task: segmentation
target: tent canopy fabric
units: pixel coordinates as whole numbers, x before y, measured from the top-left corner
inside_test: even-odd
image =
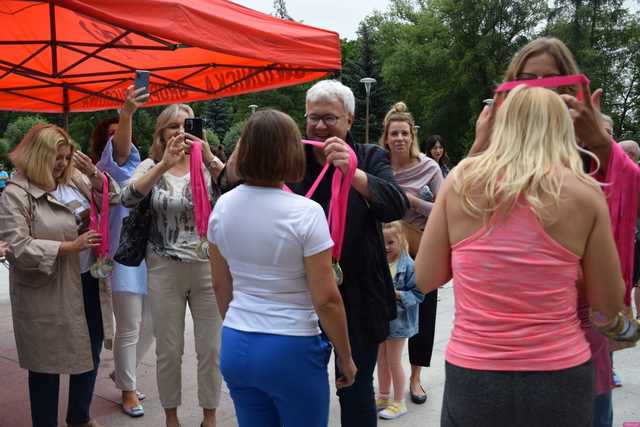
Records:
[[[311,81],[341,69],[340,41],[337,33],[281,19],[223,0],[1,0],[0,8],[0,109],[17,111],[68,112],[91,111],[118,108],[124,99],[124,90],[133,83],[135,69],[151,71],[149,106],[212,99],[277,88]]]

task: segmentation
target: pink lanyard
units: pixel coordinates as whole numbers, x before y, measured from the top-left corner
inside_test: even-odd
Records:
[[[546,78],[506,82],[502,84],[496,89],[496,93],[503,93],[509,91],[522,84],[532,87],[537,87],[552,88],[577,85],[578,87],[578,92],[576,98],[581,102],[584,98],[584,87],[588,87],[590,83],[589,79],[583,74],[577,74],[579,75],[557,76]]]
[[[101,204],[100,216],[99,220],[96,204],[93,195],[93,191],[91,191],[90,202],[90,229],[100,234],[102,239],[101,243],[95,250],[96,256],[100,259],[104,259],[108,256],[109,244],[109,195],[108,180],[107,176],[103,174],[103,180]]]
[[[357,166],[357,158],[352,148],[348,145],[346,145],[349,156],[349,167],[346,177],[340,168],[335,168],[332,179],[331,190],[331,196],[328,213],[328,222],[332,239],[335,243],[332,252],[332,256],[335,262],[340,260],[346,226],[346,216],[350,189]],[[304,197],[311,198],[317,189],[320,183],[324,177],[330,165],[326,162],[318,176]],[[324,142],[309,140],[302,140],[303,143],[321,148],[324,148]],[[292,191],[285,185],[284,190],[290,192]]]
[[[208,190],[202,168],[202,144],[198,142],[194,142],[191,146],[190,168],[190,172],[192,195],[194,206],[194,211],[197,233],[200,238],[204,239],[207,233],[208,221],[211,211],[211,206],[208,195]]]

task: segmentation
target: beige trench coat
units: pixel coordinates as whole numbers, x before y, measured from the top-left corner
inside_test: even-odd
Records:
[[[26,178],[17,174],[8,184],[0,200],[0,240],[6,241],[10,248],[7,258],[10,265],[10,295],[15,336],[20,366],[25,369],[41,373],[78,374],[94,369],[89,334],[85,314],[78,254],[57,255],[62,241],[73,241],[78,237],[76,221],[73,213],[42,189],[29,182]],[[113,319],[111,303],[111,292],[105,280],[100,282],[100,299],[105,341],[105,346],[113,339]],[[90,181],[77,171],[70,184],[76,187],[88,198],[91,190]],[[119,189],[114,180],[110,180],[110,204],[119,203]],[[101,200],[101,195],[96,193],[96,200]]]

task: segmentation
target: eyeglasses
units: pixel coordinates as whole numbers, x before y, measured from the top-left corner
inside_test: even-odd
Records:
[[[337,116],[329,114],[328,115],[320,116],[314,115],[310,115],[306,117],[308,123],[314,126],[318,125],[321,120],[326,126],[335,126],[340,118],[344,116]]]
[[[560,74],[552,74],[540,76],[536,74],[530,73],[521,73],[516,76],[516,80],[520,81],[523,80],[532,80],[545,78],[556,77],[560,76]]]

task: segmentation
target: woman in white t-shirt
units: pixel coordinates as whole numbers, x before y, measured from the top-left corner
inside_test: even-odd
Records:
[[[265,110],[253,114],[244,129],[237,150],[237,171],[247,182],[220,197],[209,222],[210,257],[218,306],[224,319],[221,349],[221,370],[231,394],[240,426],[327,426],[329,410],[329,384],[327,370],[331,347],[321,333],[318,321],[335,347],[342,375],[336,382],[338,389],[353,384],[356,371],[351,355],[344,308],[331,265],[331,250],[333,246],[323,209],[316,202],[283,190],[283,183],[299,181],[304,176],[305,160],[300,133],[294,121],[286,114],[273,110]]]

